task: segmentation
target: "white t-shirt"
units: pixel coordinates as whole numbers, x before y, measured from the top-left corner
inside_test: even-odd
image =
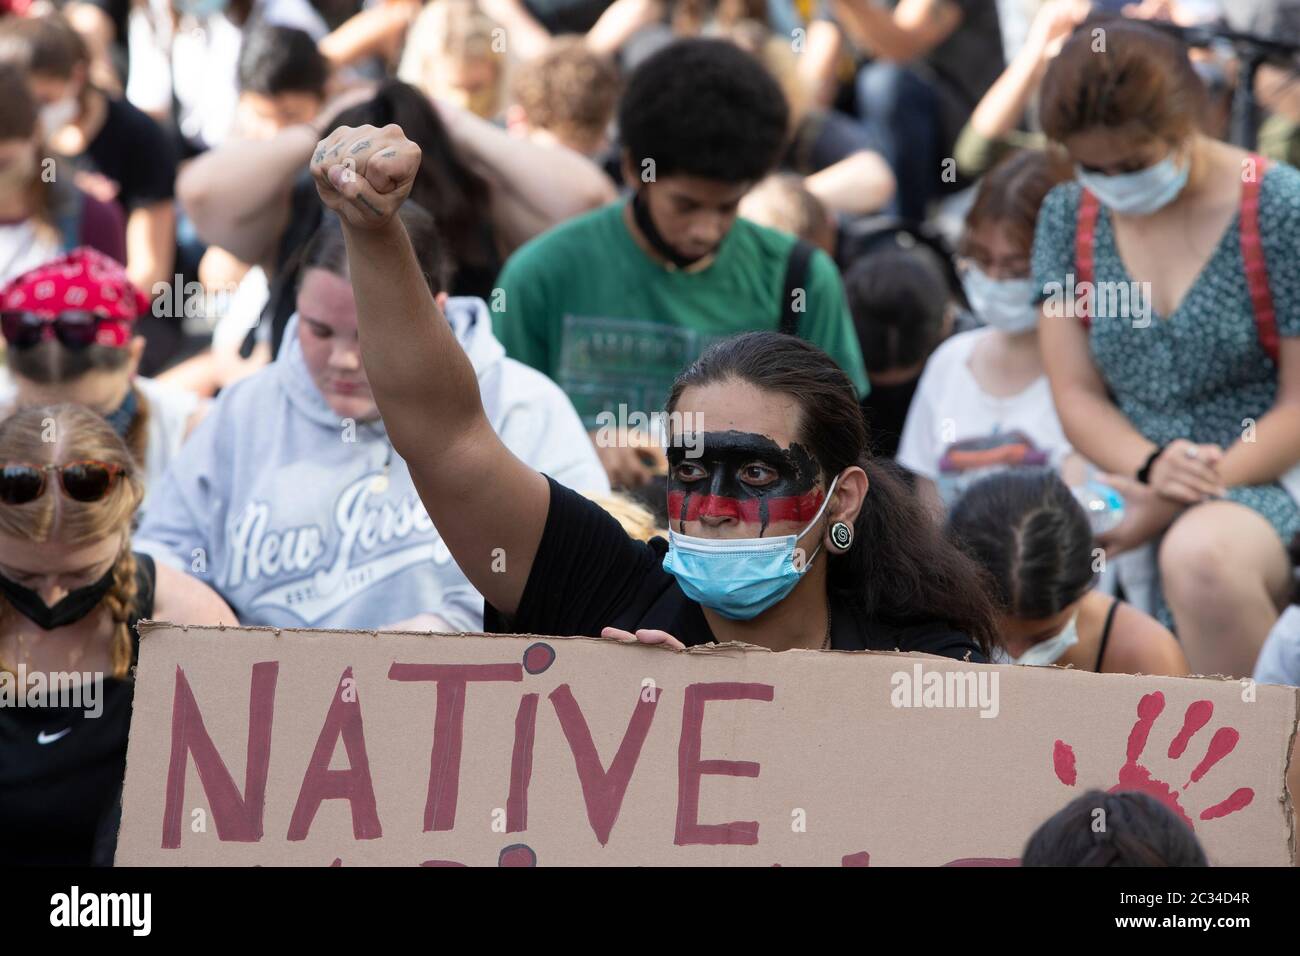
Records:
[[[904,425],[896,460],[910,470],[934,481],[949,506],[967,486],[980,477],[1018,464],[1058,467],[1071,450],[1057,416],[1045,374],[1015,396],[996,397],[987,393],[978,383],[968,363],[977,344],[994,329],[980,328],[952,336],[931,355],[923,371]]]
[[[63,250],[56,239],[42,236],[38,231],[35,219],[29,218],[20,222],[0,224],[0,286],[32,269],[61,255]]]
[[[148,432],[144,480],[145,497],[141,505],[142,512],[148,507],[153,489],[157,487],[170,464],[177,457],[188,434],[189,422],[202,401],[195,393],[155,379],[137,376],[133,383],[149,404]]]
[[[143,111],[156,114],[170,111],[175,96],[178,122],[183,135],[212,147],[222,144],[234,123],[238,97],[238,62],[244,32],[221,12],[197,18],[187,14],[172,20],[169,0],[149,0],[133,6],[128,29],[128,48],[131,68],[125,97]],[[257,0],[249,21],[301,29],[317,42],[329,32],[325,21],[307,0]]]
[[[1271,630],[1263,646],[1255,667],[1254,680],[1259,683],[1277,684],[1300,687],[1300,607],[1292,605],[1285,609]]]

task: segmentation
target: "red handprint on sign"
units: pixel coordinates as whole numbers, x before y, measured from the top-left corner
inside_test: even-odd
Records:
[[[1155,797],[1176,813],[1190,828],[1193,822],[1180,804],[1180,792],[1169,784],[1153,777],[1149,769],[1138,762],[1145,750],[1152,727],[1166,705],[1163,693],[1156,691],[1143,696],[1137,706],[1137,718],[1128,737],[1126,762],[1118,769],[1118,781],[1109,791],[1138,790]],[[1214,734],[1204,755],[1181,789],[1184,793],[1235,748],[1240,736],[1234,727],[1220,727]],[[1197,700],[1187,707],[1182,728],[1170,742],[1167,753],[1170,759],[1180,759],[1194,735],[1208,723],[1213,713],[1213,703],[1208,700]],[[1198,817],[1202,821],[1215,819],[1241,810],[1253,801],[1254,789],[1242,787],[1226,798],[1202,810]],[[1077,778],[1075,754],[1072,747],[1058,739],[1054,745],[1053,762],[1056,776],[1068,786],[1074,786]]]

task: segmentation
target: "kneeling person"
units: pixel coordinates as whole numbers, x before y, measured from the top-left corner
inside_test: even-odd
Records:
[[[394,450],[378,414],[359,352],[357,314],[344,239],[337,219],[329,215],[306,247],[296,314],[287,328],[282,351],[273,364],[224,391],[157,491],[157,501],[140,532],[141,547],[209,583],[227,599],[243,623],[282,626],[480,630],[483,600],[462,574],[422,505],[405,462]],[[420,268],[474,370],[479,394],[465,399],[487,407],[494,432],[521,461],[580,491],[607,492],[607,480],[573,407],[558,388],[539,373],[509,359],[492,334],[486,303],[474,298],[447,298],[442,290],[448,269],[431,215],[410,202],[399,213],[420,251]],[[437,440],[435,409],[429,409],[430,442]],[[500,566],[519,557],[500,553]]]

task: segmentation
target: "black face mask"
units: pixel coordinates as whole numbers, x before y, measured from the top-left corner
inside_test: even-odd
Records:
[[[861,402],[873,451],[877,455],[891,458],[896,454],[906,416],[919,381],[919,377],[909,381],[891,385],[872,385],[869,395]]]
[[[683,256],[667,242],[654,224],[643,189],[638,189],[632,197],[632,206],[634,219],[639,230],[652,247],[664,258],[678,268],[685,268],[706,257],[688,258]]]
[[[94,583],[71,591],[52,607],[46,605],[36,592],[0,574],[0,590],[15,609],[44,630],[51,630],[77,622],[94,610],[112,586],[115,566],[107,571],[103,577]]]

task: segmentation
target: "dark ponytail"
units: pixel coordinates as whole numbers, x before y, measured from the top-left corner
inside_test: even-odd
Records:
[[[434,295],[447,290],[453,273],[453,265],[444,240],[429,212],[409,199],[398,209],[397,215],[407,232],[423,277]],[[299,289],[307,270],[321,269],[345,279],[350,278],[346,244],[340,219],[334,212],[326,210],[316,231],[300,249],[295,265],[297,277],[296,284]]]
[[[1082,597],[1095,583],[1092,568],[1094,540],[1086,514],[1060,477],[1052,469],[1026,469],[997,473],[971,485],[953,507],[948,520],[947,536],[980,563],[991,576],[999,609],[1012,616],[1034,620],[1051,617]]]
[[[825,482],[854,464],[866,470],[870,486],[855,524],[854,544],[848,552],[828,556],[828,590],[838,598],[857,607],[872,618],[899,625],[938,620],[970,636],[987,653],[997,640],[983,573],[976,563],[945,540],[933,517],[908,486],[900,468],[889,461],[871,457],[867,451],[867,431],[851,380],[828,355],[801,339],[775,332],[750,332],[715,343],[674,382],[667,409],[674,410],[684,389],[732,380],[791,397],[801,409],[799,440],[817,462]]]

